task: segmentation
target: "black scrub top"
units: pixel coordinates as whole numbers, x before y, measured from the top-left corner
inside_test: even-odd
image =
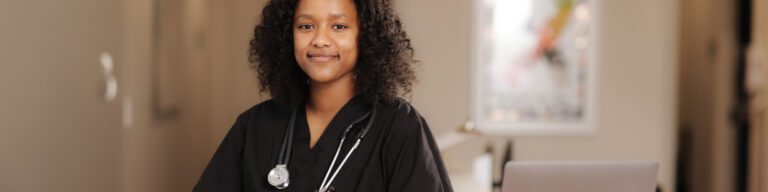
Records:
[[[438,148],[431,132],[422,116],[408,103],[400,98],[392,103],[380,103],[370,129],[355,151],[351,155],[330,185],[334,191],[417,191],[421,192],[442,191],[453,191]],[[282,109],[272,99],[257,105],[241,114],[218,148],[193,191],[279,191],[267,182],[267,174],[276,165],[283,137],[287,128],[291,110]],[[331,121],[313,148],[309,147],[310,135],[304,106],[298,107],[290,160],[287,166],[290,174],[290,184],[284,191],[314,191],[318,189],[335,154],[345,128],[371,110],[372,105],[364,100],[363,95],[357,95],[345,104]],[[359,128],[353,128],[340,153],[336,165],[340,163],[354,142],[354,135]],[[367,119],[361,123],[360,129],[369,121]]]

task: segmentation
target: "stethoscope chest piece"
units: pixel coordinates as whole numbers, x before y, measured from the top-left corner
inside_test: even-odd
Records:
[[[268,177],[267,179],[270,184],[270,185],[274,186],[278,189],[284,189],[288,187],[289,183],[289,173],[285,165],[283,164],[279,164],[268,173]]]

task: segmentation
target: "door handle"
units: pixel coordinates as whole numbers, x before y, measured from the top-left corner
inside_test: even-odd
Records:
[[[104,99],[108,102],[112,102],[116,98],[118,91],[118,83],[116,78],[114,74],[114,62],[112,56],[106,52],[102,52],[100,56],[100,63],[102,68],[104,80],[105,80]]]

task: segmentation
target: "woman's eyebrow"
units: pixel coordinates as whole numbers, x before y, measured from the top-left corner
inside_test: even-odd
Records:
[[[312,15],[306,14],[302,14],[297,17],[296,18],[298,19],[303,18],[312,19],[313,17]]]
[[[297,16],[296,19],[300,19],[304,18],[307,19],[312,19],[313,17],[312,15],[306,14],[301,14]],[[331,14],[331,17],[334,18],[338,19],[339,18],[346,18],[346,14],[342,13],[337,13],[339,14]]]

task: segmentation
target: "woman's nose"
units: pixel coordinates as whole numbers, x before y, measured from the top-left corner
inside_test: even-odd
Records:
[[[320,29],[322,30],[317,30],[317,32],[315,36],[312,41],[312,45],[319,48],[325,47],[329,47],[330,45],[330,41],[325,30]]]

